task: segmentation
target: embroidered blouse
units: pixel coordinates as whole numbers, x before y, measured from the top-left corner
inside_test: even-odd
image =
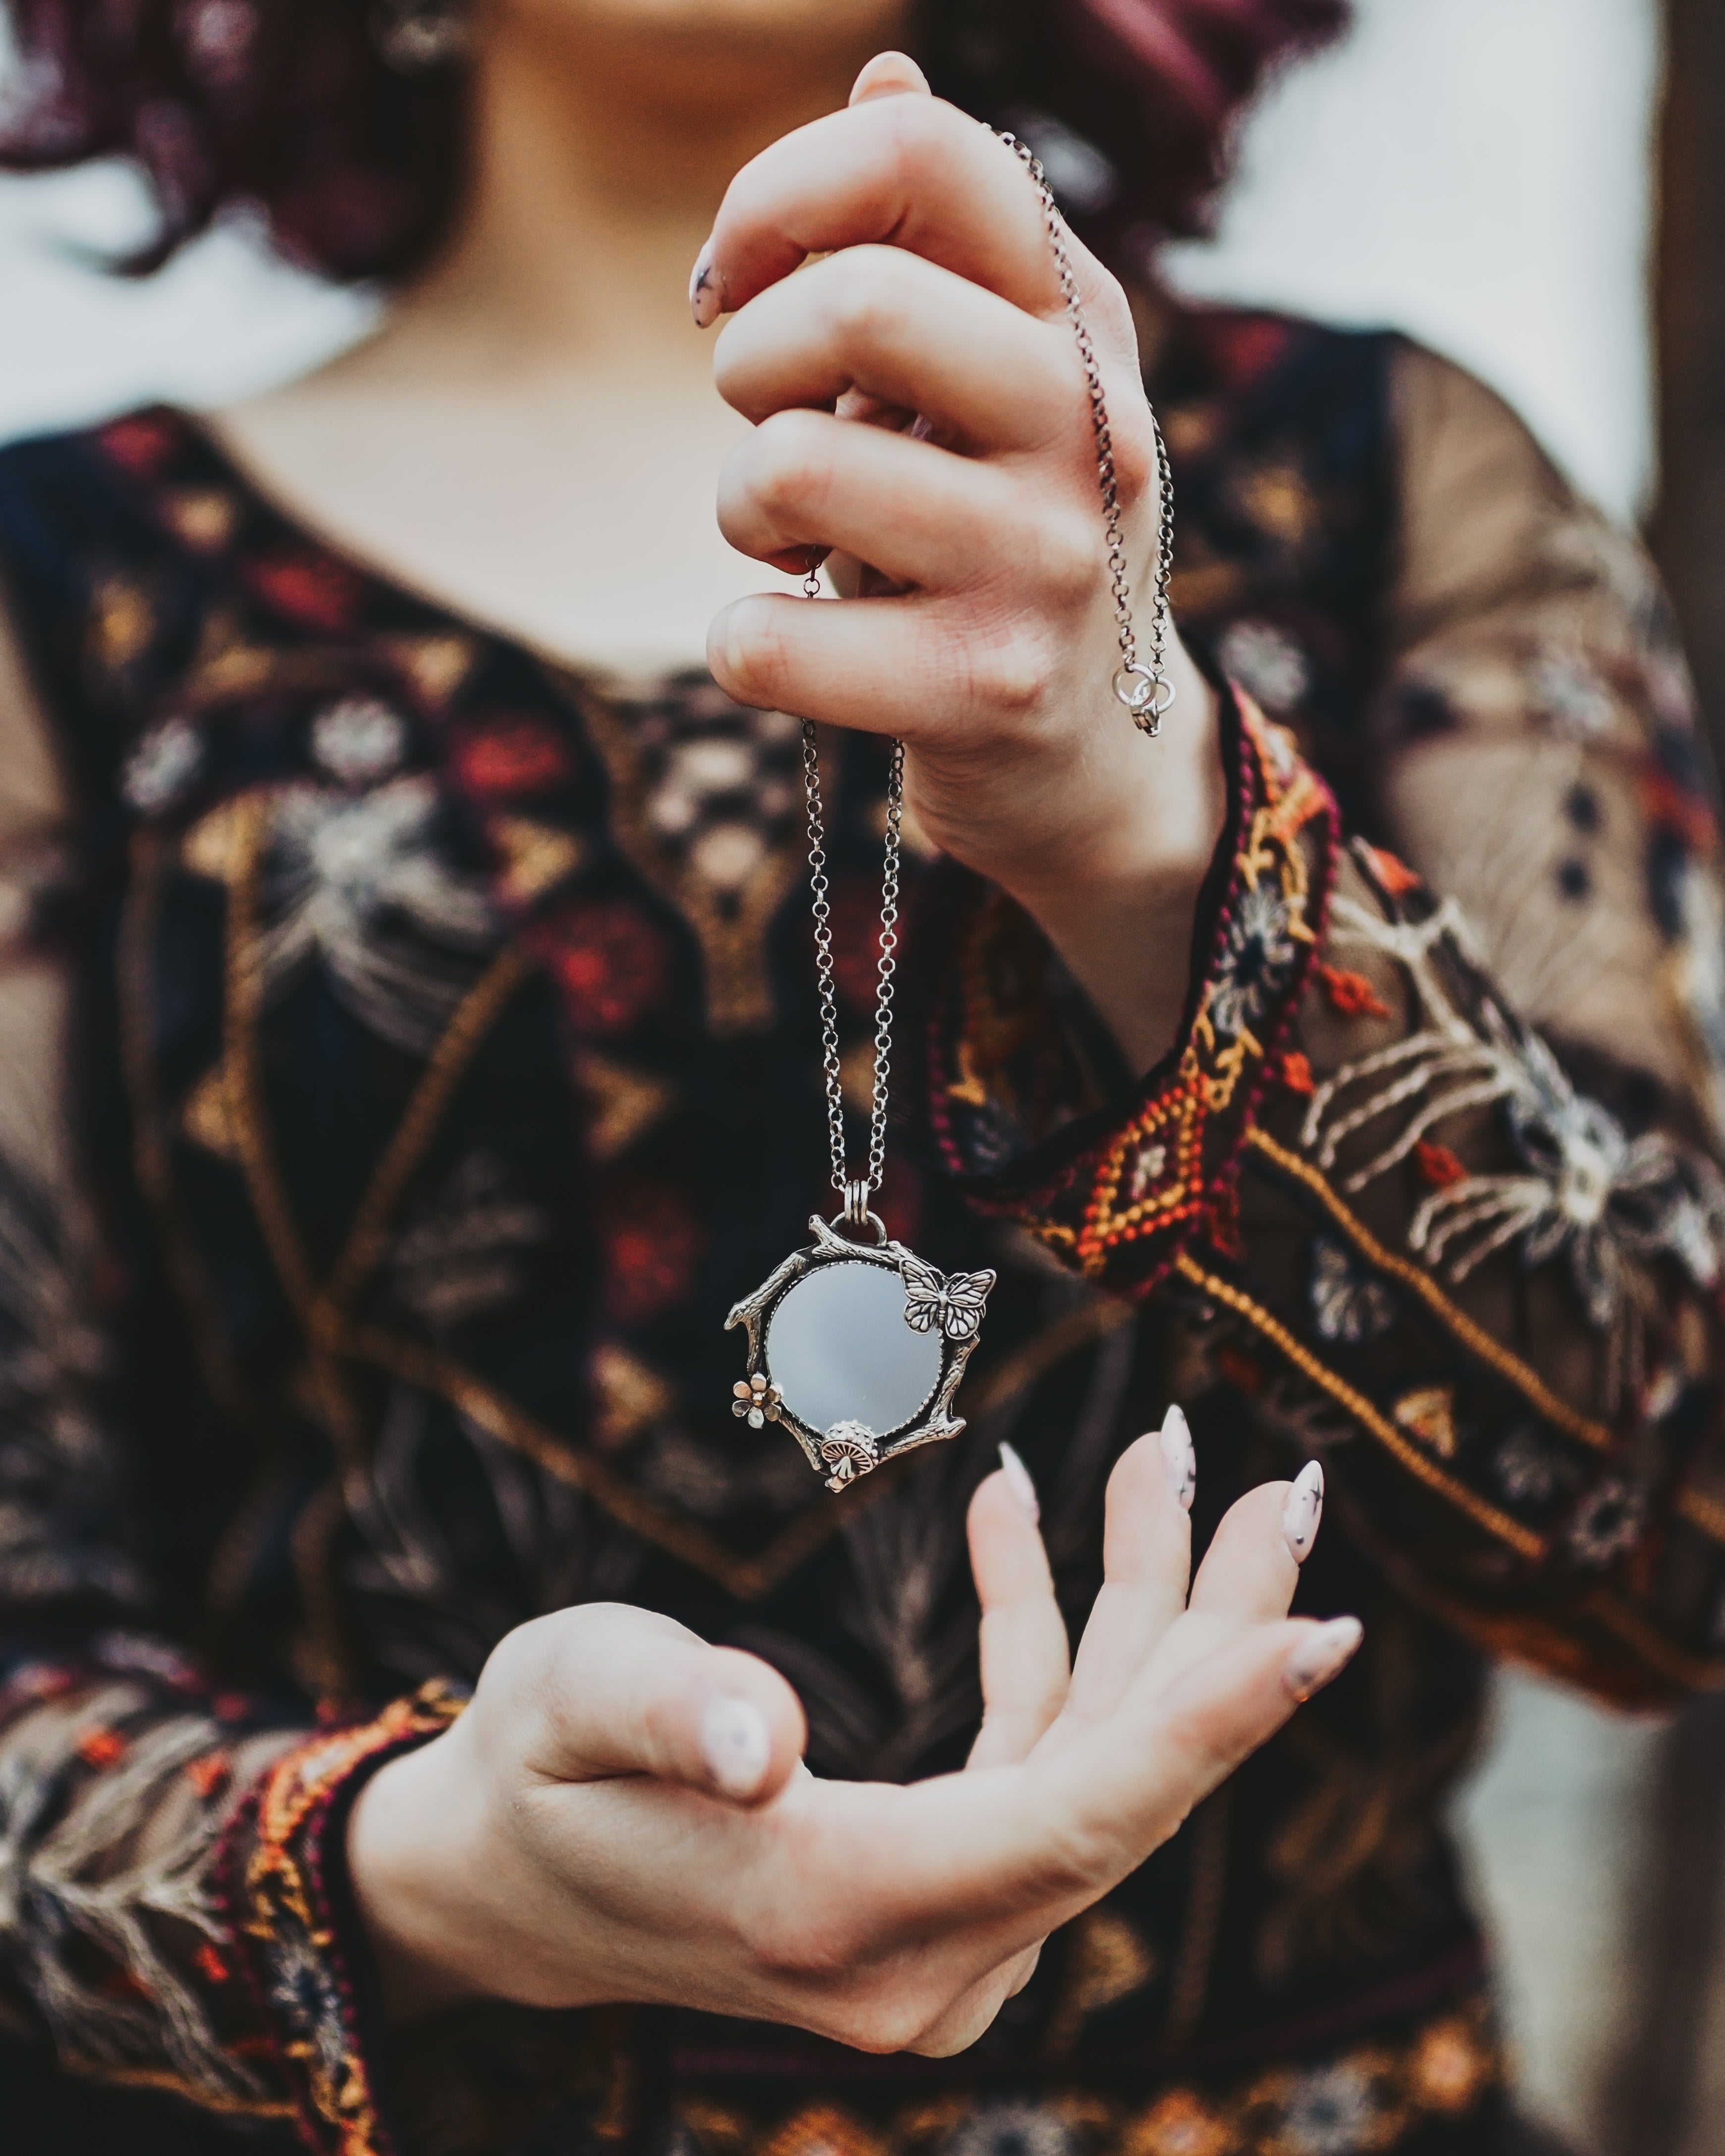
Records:
[[[1507,410],[1454,367],[1396,339],[1206,311],[1184,317],[1157,381],[1183,507],[1175,608],[1224,666],[1230,818],[1200,914],[1181,1038],[1158,1069],[1132,1074],[1024,916],[951,863],[917,860],[905,1025],[917,1036],[880,1210],[932,1263],[1002,1276],[959,1404],[967,1433],[829,1495],[780,1432],[735,1419],[725,1315],[829,1206],[793,718],[735,708],[704,677],[639,683],[572,675],[403,592],[294,527],[182,417],[159,411],[0,453],[0,566],[15,636],[0,668],[9,773],[0,820],[8,1098],[0,1106],[0,2103],[54,2146],[306,2147],[348,2155],[609,2146],[778,2156],[1219,2156],[1496,2148],[1503,2101],[1478,1942],[1437,1817],[1471,1732],[1481,1650],[1517,1656],[1626,1702],[1718,1681],[1725,1627],[1725,1460],[1718,1430],[1725,1013],[1718,849],[1682,661],[1640,554],[1568,493]],[[972,2053],[949,2061],[866,2059],[788,2030],[663,2011],[466,2011],[403,2035],[384,2030],[342,1865],[345,1817],[367,1773],[445,1725],[505,1630],[573,1599],[626,1597],[774,1661],[804,1697],[819,1771],[907,1777],[959,1761],[978,1707],[963,1506],[1008,1434],[1036,1476],[1060,1589],[1076,1622],[1095,1590],[1107,1467],[1175,1396],[1198,1430],[1201,1534],[1245,1483],[1323,1455],[1333,1507],[1301,1605],[1365,1616],[1360,1661],[1115,1895],[1052,1941],[1033,1984]],[[826,742],[846,1094],[865,1116],[884,764],[876,742]]]

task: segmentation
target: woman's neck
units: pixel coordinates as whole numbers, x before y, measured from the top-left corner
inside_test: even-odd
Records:
[[[697,377],[709,395],[710,344],[692,330],[685,301],[688,271],[732,176],[778,136],[840,105],[874,41],[788,39],[761,48],[652,35],[650,28],[606,39],[566,28],[550,10],[522,23],[513,14],[486,46],[475,74],[475,158],[465,212],[442,258],[399,300],[379,348],[410,346],[414,366],[522,379],[552,374],[591,382],[596,374]]]

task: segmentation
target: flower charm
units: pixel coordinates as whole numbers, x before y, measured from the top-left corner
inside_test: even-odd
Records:
[[[880,1455],[876,1435],[865,1425],[852,1419],[835,1423],[819,1448],[822,1461],[831,1469],[825,1486],[835,1494],[878,1465]]]
[[[778,1420],[783,1400],[778,1389],[769,1383],[764,1373],[757,1373],[747,1381],[738,1381],[733,1387],[732,1414],[747,1421],[752,1429],[759,1430],[768,1421]]]

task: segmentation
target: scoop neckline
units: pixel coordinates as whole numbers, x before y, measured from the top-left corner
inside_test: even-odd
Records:
[[[360,590],[368,608],[378,604],[418,613],[445,629],[526,658],[548,673],[600,694],[627,690],[633,695],[693,682],[712,683],[711,671],[699,664],[635,671],[568,657],[514,629],[487,622],[331,535],[290,507],[217,430],[212,414],[166,403],[143,407],[128,417],[168,423],[242,499],[253,517],[315,556],[332,564]]]

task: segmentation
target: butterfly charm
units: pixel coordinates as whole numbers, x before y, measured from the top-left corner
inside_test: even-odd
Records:
[[[988,1295],[998,1278],[993,1270],[945,1276],[922,1260],[908,1254],[900,1262],[906,1296],[906,1322],[916,1332],[927,1333],[938,1327],[948,1339],[957,1342],[973,1340],[978,1332]]]

